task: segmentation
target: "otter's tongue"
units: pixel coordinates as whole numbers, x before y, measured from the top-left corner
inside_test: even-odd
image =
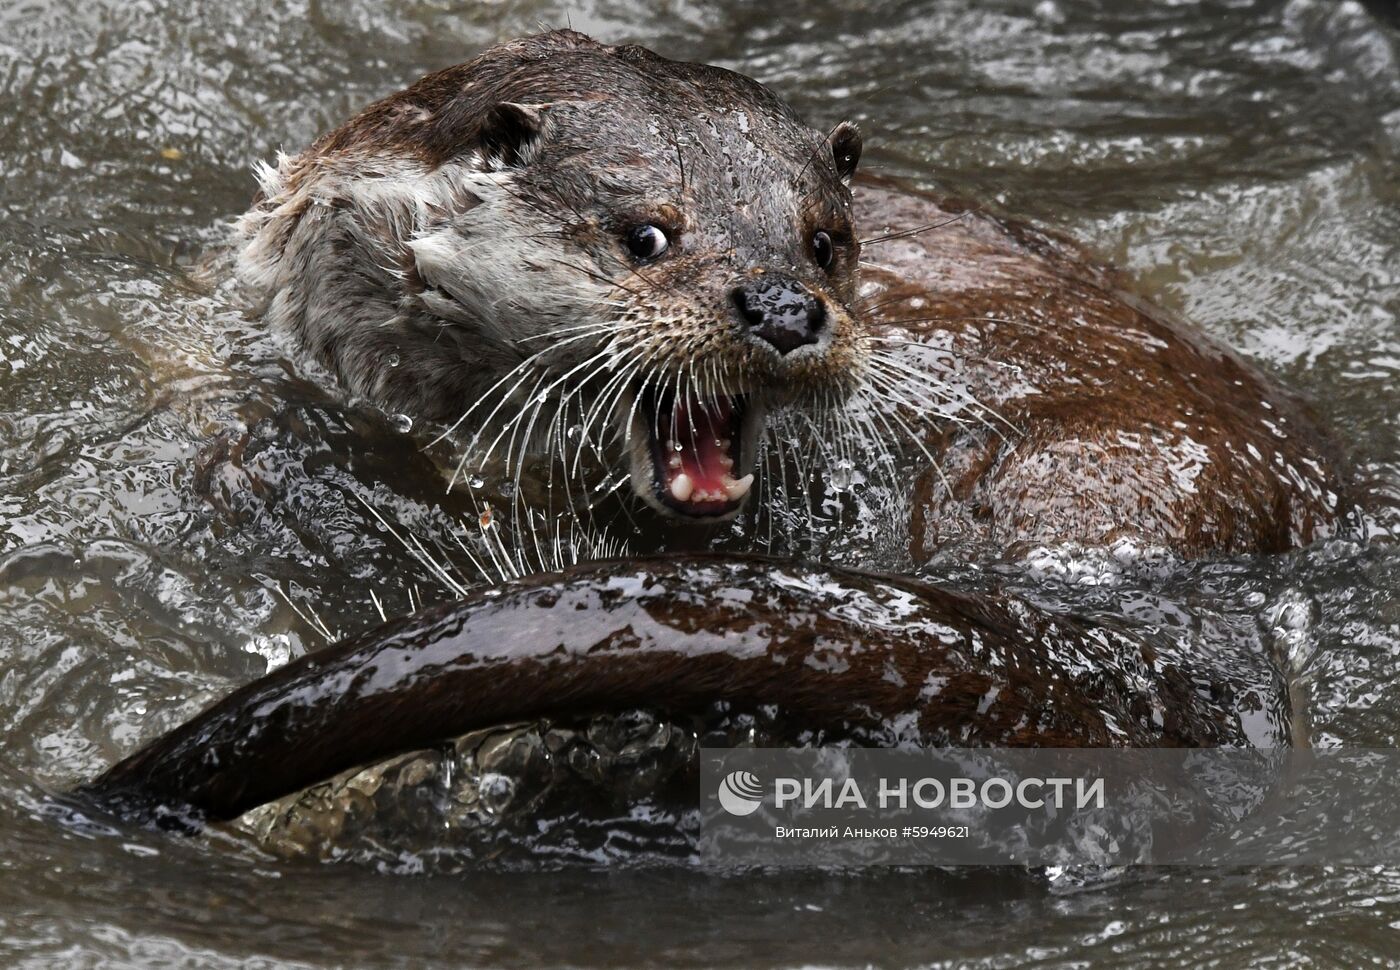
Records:
[[[736,480],[732,474],[741,429],[738,417],[729,399],[700,402],[682,400],[675,402],[669,421],[662,421],[662,488],[675,503],[702,511],[709,507],[723,507],[742,499],[752,485],[753,475]]]

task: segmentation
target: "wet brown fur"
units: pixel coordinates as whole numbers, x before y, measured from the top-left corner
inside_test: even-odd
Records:
[[[866,321],[877,328],[948,348],[963,362],[972,394],[1006,420],[946,426],[928,440],[944,476],[927,471],[916,486],[912,530],[913,553],[919,559],[953,539],[973,539],[1012,553],[1033,544],[1077,543],[1103,547],[1125,538],[1190,557],[1286,551],[1338,533],[1355,513],[1350,474],[1329,435],[1306,406],[1285,392],[1251,363],[1128,290],[1124,279],[1071,242],[891,183],[870,181],[856,187],[856,211],[866,226],[940,226],[928,232],[869,246],[861,301],[875,308]]]

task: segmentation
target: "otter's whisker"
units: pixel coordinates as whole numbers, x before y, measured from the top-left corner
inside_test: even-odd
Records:
[[[973,207],[953,217],[914,228],[885,234],[867,239],[860,240],[859,244],[863,247],[887,241],[907,238],[950,225],[965,219],[969,216],[980,212],[980,207]]]
[[[872,418],[878,421],[891,437],[898,438],[889,422],[893,421],[905,432],[905,436],[922,452],[943,483],[949,495],[953,494],[952,484],[947,478],[939,462],[925,445],[922,438],[901,418],[896,409],[886,414],[877,407],[873,407],[869,412]],[[867,393],[862,389],[858,389],[852,393],[862,397]]]
[[[642,354],[639,350],[633,357],[626,358],[605,384],[592,405],[582,419],[580,442],[569,474],[577,474],[578,468],[582,460],[584,442],[592,442],[592,428],[595,422],[615,406],[617,401],[625,390],[629,378],[642,364]],[[594,452],[597,457],[602,457],[600,446],[594,446]]]
[[[787,465],[788,455],[792,452],[794,445],[787,435],[775,435],[776,449],[780,471],[778,482],[781,493],[783,504],[787,504],[789,497]],[[815,530],[815,521],[810,503],[811,497],[807,489],[800,489],[802,500],[802,507],[806,514],[809,530]],[[803,478],[797,455],[793,455],[795,476],[800,483]]]
[[[381,601],[373,589],[369,589],[369,594],[371,601],[377,612],[381,621],[387,623],[388,619],[386,612]]]
[[[877,364],[899,372],[904,383],[941,399],[952,399],[961,396],[960,382],[961,372],[958,357],[950,352],[926,351],[937,356],[937,362],[928,362],[922,367],[917,367],[886,349],[877,346],[868,349],[866,364]]]
[[[461,525],[458,530],[450,532],[451,537],[482,577],[490,577],[490,572],[481,562],[462,539],[462,535],[467,533],[467,527]],[[478,529],[481,528],[481,518],[482,512],[481,507],[473,494],[473,503],[477,518],[476,519]]]
[[[450,425],[428,443],[427,447],[435,446],[453,434],[482,403],[489,399],[493,392],[505,384],[513,377],[531,367],[539,357],[553,349],[549,348],[534,355],[522,361],[505,374],[482,394]]]
[[[497,528],[494,516],[488,505],[487,509],[478,513],[479,530],[478,534],[483,548],[491,563],[492,568],[499,582],[504,582],[516,577],[512,570],[508,569],[502,562],[493,543],[493,534]],[[489,575],[492,570],[482,570]]]
[[[960,408],[949,407],[950,401],[930,402],[922,405],[906,396],[903,388],[897,380],[872,367],[866,374],[867,383],[880,391],[893,407],[889,409],[891,415],[897,415],[901,409],[916,415],[918,423],[931,425],[940,420],[962,425],[974,422],[981,424],[996,434],[1001,435],[987,420],[974,412],[971,421],[963,416]]]
[[[542,357],[552,353],[557,353],[559,349],[591,335],[587,333],[573,336],[557,341],[549,347],[536,352],[515,365],[476,399],[457,420],[427,444],[432,447],[449,436],[480,406],[495,392],[517,375],[539,362]],[[494,411],[482,422],[485,426],[494,415]]]
[[[687,188],[686,169],[681,144],[680,136],[674,125],[668,125],[670,131],[672,144],[675,149],[677,163],[679,171],[679,199],[685,200],[687,195]]]
[[[624,485],[630,483],[631,477],[631,473],[625,473],[613,484],[607,490],[601,494],[600,498],[605,498],[613,494]]]
[[[770,503],[771,493],[771,472],[768,455],[769,445],[767,431],[756,444],[755,468],[764,470],[758,478],[759,494],[762,500],[757,506],[752,514],[756,525],[761,525],[765,517],[768,525],[765,552],[772,555],[773,548],[773,520],[774,514]]]
[[[659,351],[659,347],[654,346],[649,350],[642,348],[634,350],[630,348],[618,352],[618,363],[614,363],[615,374],[604,387],[598,399],[586,418],[583,436],[588,437],[594,422],[611,408],[624,392],[632,376],[648,365]],[[642,388],[638,388],[632,411],[624,427],[626,443],[630,444],[631,422],[636,406],[642,395]],[[575,472],[578,461],[576,457]]]
[[[663,367],[655,367],[648,371],[638,392],[638,401],[644,399],[650,391],[653,406],[652,425],[656,428],[658,435],[661,431],[661,408],[667,381],[672,378],[672,373]],[[655,387],[654,391],[650,389],[654,381]]]
[[[297,616],[328,644],[333,643],[340,638],[339,634],[328,627],[319,615],[308,604],[303,610],[279,584],[273,584],[270,588],[295,612]]]
[[[527,410],[520,411],[507,421],[482,454],[478,469],[484,471],[487,463],[505,436],[510,433],[514,441],[514,431],[527,413],[530,405],[526,404]],[[500,402],[483,424],[483,430],[472,438],[463,460],[475,449],[476,442],[484,431],[490,426],[490,420],[509,398],[507,397]],[[526,396],[527,401],[534,402],[538,407],[537,396],[540,389],[548,378],[547,374],[540,376]]]
[[[355,497],[388,532],[396,540],[417,560],[439,579],[456,596],[465,596],[470,587],[454,578],[444,564],[440,563],[429,553],[416,536],[410,534],[406,537],[397,530],[393,526],[377,508],[356,494]]]
[[[637,391],[631,399],[631,406],[627,415],[627,420],[623,421],[624,435],[625,433],[624,444],[631,448],[631,428],[637,419],[637,411],[647,395],[647,388],[651,385],[652,379],[658,378],[659,370],[643,370],[643,377],[637,387]],[[646,368],[656,351],[652,351],[641,367]]]
[[[538,392],[537,399],[542,403],[554,389],[565,383],[581,370],[594,365],[599,361],[608,358],[612,353],[610,348],[606,348],[572,368],[556,379],[542,391]],[[523,441],[528,442],[541,407],[537,406],[533,411],[523,437]],[[516,469],[516,481],[518,485],[525,457],[523,447]],[[570,398],[566,394],[564,402]],[[557,417],[559,411],[558,407],[555,412]]]
[[[568,422],[569,407],[577,405],[582,420],[583,406],[581,396],[584,390],[598,373],[606,373],[612,362],[608,359],[594,368],[582,381],[564,395],[551,422],[551,439],[558,442],[558,466],[564,467],[569,465],[568,441],[565,426]],[[588,435],[581,430],[574,457],[574,468],[562,478],[566,507],[573,528],[578,522],[577,500],[574,496],[572,480],[585,448],[590,442]],[[549,473],[548,486],[551,498],[550,509],[554,509],[552,499],[556,478],[556,463],[551,455],[549,459]],[[601,452],[597,446],[593,446],[596,453],[601,457]],[[585,483],[584,492],[589,491]]]
[[[638,321],[630,323],[620,320],[615,320],[602,323],[594,323],[557,328],[545,333],[524,336],[518,339],[521,344],[544,339],[555,341],[559,336],[582,332],[583,336],[606,335],[610,336],[631,330],[645,329],[650,324],[644,321]]]
[[[944,403],[956,402],[973,410],[974,414],[984,413],[1001,422],[1014,434],[1020,436],[1023,432],[1017,426],[994,409],[961,389],[955,391],[944,382],[935,383],[928,375],[904,362],[882,353],[872,353],[869,359],[872,371],[884,368],[892,369],[896,373],[920,382],[927,391],[941,396]],[[1006,440],[1002,431],[980,416],[976,419],[1000,438]],[[898,380],[894,375],[886,371],[886,376],[897,384],[896,390],[902,395],[905,389],[914,390]],[[955,420],[960,420],[945,409],[945,416]]]
[[[950,406],[956,403],[965,403],[958,396],[935,389],[924,389],[908,386],[906,376],[887,368],[884,362],[872,361],[866,369],[864,377],[867,382],[875,383],[888,393],[894,403],[920,413],[921,418],[948,420],[964,424],[967,420],[958,413],[960,409]]]

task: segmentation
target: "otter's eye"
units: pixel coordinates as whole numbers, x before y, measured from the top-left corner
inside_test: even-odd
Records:
[[[628,231],[625,237],[626,245],[634,257],[639,260],[654,260],[666,252],[669,246],[669,240],[665,232],[655,225],[647,224],[634,227]]]
[[[825,231],[817,231],[812,238],[812,251],[814,260],[824,269],[830,268],[833,260],[834,250],[831,238]]]

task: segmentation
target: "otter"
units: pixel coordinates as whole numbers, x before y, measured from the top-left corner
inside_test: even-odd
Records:
[[[301,153],[261,172],[262,195],[240,222],[239,275],[267,324],[356,393],[389,409],[459,429],[519,471],[527,451],[575,451],[561,477],[576,476],[585,450],[627,479],[634,497],[677,523],[729,519],[750,499],[765,416],[779,409],[802,414],[825,435],[922,439],[911,548],[916,562],[955,538],[978,537],[1000,548],[1047,541],[1103,545],[1126,537],[1188,556],[1285,550],[1333,534],[1350,515],[1346,469],[1310,415],[1242,359],[1127,292],[1115,274],[1064,239],[884,182],[854,181],[863,139],[849,122],[819,133],[761,84],[727,70],[668,60],[640,47],[608,47],[573,31],[555,31],[498,46],[375,103]],[[860,422],[838,420],[851,402],[875,409]],[[909,344],[923,345],[956,365],[932,363]]]
[[[852,124],[816,131],[762,85],[734,73],[558,30],[499,46],[384,99],[262,175],[263,192],[240,222],[239,275],[269,325],[356,395],[439,424],[519,474],[528,454],[544,454],[566,480],[590,460],[621,476],[634,500],[674,530],[734,518],[754,497],[764,430],[786,413],[801,415],[817,435],[901,437],[901,457],[886,464],[910,500],[910,559],[918,564],[954,542],[1005,557],[1031,544],[1137,542],[1188,557],[1285,551],[1347,529],[1355,511],[1348,471],[1309,412],[1241,358],[1128,292],[1124,280],[1071,242],[969,205],[856,174],[863,142]],[[1184,648],[1146,633],[1046,612],[1000,590],[953,590],[906,578],[732,555],[607,561],[522,579],[355,637],[276,670],[110,769],[84,796],[135,818],[223,819],[349,768],[495,722],[651,707],[674,717],[701,714],[717,701],[778,706],[802,729],[833,727],[884,742],[1078,746],[1286,744],[1294,727],[1285,680],[1263,652]]]
[[[333,371],[348,389],[393,410],[452,425],[541,410],[531,404],[542,394],[557,402],[553,417],[518,433],[548,440],[560,434],[561,408],[576,407],[577,423],[624,447],[634,495],[664,514],[703,520],[732,517],[749,494],[758,439],[767,409],[804,398],[820,401],[846,393],[862,357],[863,329],[852,314],[859,253],[847,184],[860,154],[860,137],[852,125],[839,126],[826,138],[803,125],[778,98],[745,77],[710,67],[668,61],[637,47],[607,48],[577,33],[559,31],[495,47],[468,64],[437,73],[374,105],[263,177],[263,197],[242,220],[239,272],[269,324]]]

